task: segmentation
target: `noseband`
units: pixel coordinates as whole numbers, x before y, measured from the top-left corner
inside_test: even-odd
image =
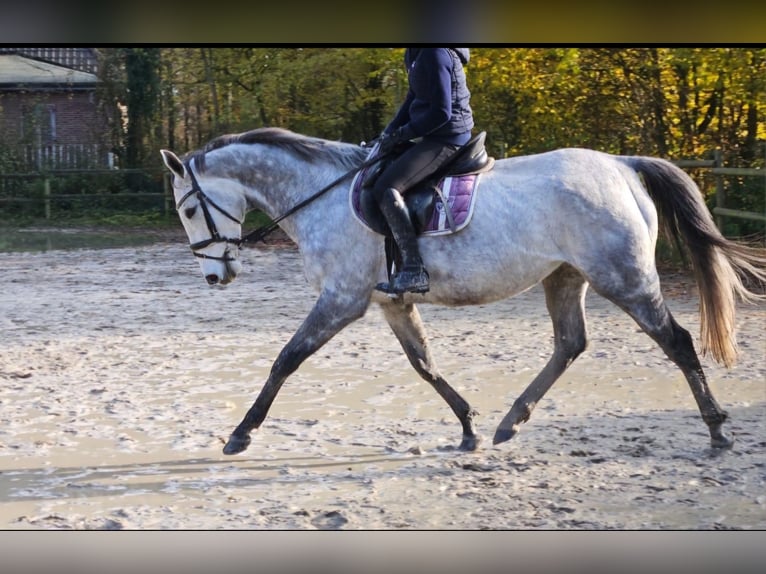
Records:
[[[237,223],[241,226],[242,222],[217,204],[204,193],[191,169],[191,165],[187,165],[187,170],[191,178],[192,184],[192,189],[184,195],[176,205],[176,210],[179,211],[185,202],[192,196],[196,197],[202,210],[208,230],[211,238],[190,244],[190,247],[195,257],[215,260],[227,262],[236,260],[228,255],[228,246],[222,257],[212,256],[197,251],[217,243],[233,244],[239,247],[242,242],[240,238],[230,238],[221,236],[213,219],[210,208],[213,208],[229,219]]]

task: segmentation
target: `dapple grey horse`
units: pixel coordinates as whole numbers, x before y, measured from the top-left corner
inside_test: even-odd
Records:
[[[160,152],[171,173],[178,212],[208,284],[231,284],[241,270],[242,222],[247,212],[258,208],[275,220],[299,248],[308,280],[318,290],[318,299],[308,316],[277,357],[262,390],[223,448],[226,455],[241,452],[250,444],[250,432],[260,427],[284,381],[300,364],[346,326],[363,316],[372,302],[378,304],[415,370],[444,398],[462,424],[461,450],[475,450],[480,440],[474,428],[475,410],[443,377],[434,362],[416,304],[467,305],[484,304],[518,294],[542,281],[547,307],[553,323],[554,343],[551,359],[514,403],[495,431],[495,445],[513,437],[551,386],[587,346],[584,300],[588,285],[629,314],[683,372],[709,430],[712,447],[725,448],[733,443],[721,428],[727,416],[711,394],[690,334],[675,321],[662,297],[654,256],[660,221],[688,250],[700,295],[701,350],[729,367],[736,360],[735,307],[737,299],[752,300],[760,296],[745,280],[766,284],[766,255],[763,249],[728,240],[719,233],[692,178],[671,163],[658,158],[617,156],[585,149],[563,149],[540,154],[498,160],[491,171],[482,175],[472,221],[462,231],[442,237],[420,237],[420,249],[431,278],[430,292],[391,297],[374,289],[385,278],[384,237],[365,227],[351,210],[347,174],[365,162],[369,149],[362,146],[310,137],[277,128],[263,128],[220,137],[181,158],[166,149]],[[311,193],[322,187],[328,192],[314,198]]]

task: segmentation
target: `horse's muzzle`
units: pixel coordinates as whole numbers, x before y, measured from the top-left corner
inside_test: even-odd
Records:
[[[241,271],[242,267],[241,263],[235,259],[226,259],[222,270],[220,269],[214,271],[210,270],[203,276],[209,285],[227,285],[235,280]],[[225,255],[228,257],[228,250]]]

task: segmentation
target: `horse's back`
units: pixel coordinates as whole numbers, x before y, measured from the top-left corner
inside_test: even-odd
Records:
[[[477,207],[477,218],[485,221],[484,232],[504,228],[508,234],[522,234],[533,246],[561,255],[566,251],[580,245],[590,237],[599,236],[599,241],[604,242],[603,232],[609,231],[631,236],[637,234],[644,236],[655,223],[656,215],[637,174],[616,156],[580,148],[566,148],[534,155],[499,160],[494,170],[483,180]]]
[[[567,148],[539,154],[498,160],[492,172],[483,175],[472,223],[464,230],[445,240],[423,241],[427,258],[437,274],[442,273],[463,285],[473,284],[492,299],[516,293],[534,285],[563,263],[569,263],[589,278],[600,282],[609,275],[628,277],[636,272],[651,273],[654,263],[653,255],[656,238],[656,214],[637,174],[616,156],[580,148]]]

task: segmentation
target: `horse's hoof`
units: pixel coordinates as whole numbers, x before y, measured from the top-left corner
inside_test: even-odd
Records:
[[[732,439],[722,434],[711,438],[711,447],[717,449],[728,449],[733,447],[735,441]]]
[[[498,428],[495,433],[493,440],[493,444],[496,445],[500,443],[508,441],[516,435],[519,429],[518,425],[514,425],[510,429]]]
[[[464,435],[458,450],[470,452],[477,450],[483,438],[477,435],[469,436]]]
[[[249,445],[251,441],[251,437],[247,435],[243,437],[237,436],[232,434],[223,449],[223,454],[230,455],[237,454],[246,450]]]
[[[711,440],[711,447],[715,449],[727,449],[732,447],[734,443],[734,440],[728,437],[723,431],[723,422],[726,418],[726,413],[724,413],[722,419],[714,422],[708,422],[709,429]]]

